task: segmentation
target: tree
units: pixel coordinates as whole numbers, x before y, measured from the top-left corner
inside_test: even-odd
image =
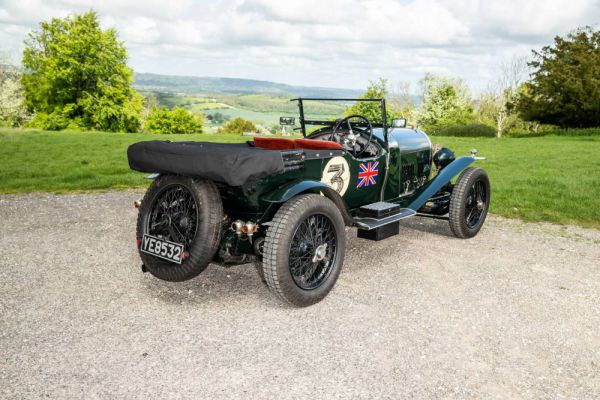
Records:
[[[373,123],[382,123],[382,117],[381,106],[379,102],[357,102],[346,110],[345,115],[361,115],[366,117]],[[369,86],[363,95],[358,98],[365,99],[371,98],[374,99],[386,98],[388,94],[388,85],[387,80],[383,78],[380,78],[376,81],[370,81]],[[401,116],[399,111],[391,107],[393,104],[386,103],[386,115],[388,124],[394,118]]]
[[[473,108],[469,89],[461,79],[454,79],[438,76],[431,74],[426,74],[424,78],[420,81],[423,101],[418,113],[418,122],[426,129],[434,132],[440,128],[455,125],[464,125],[474,122]]]
[[[212,115],[212,122],[215,124],[221,124],[229,120],[231,118],[227,115],[225,115],[218,111],[213,114]]]
[[[407,121],[415,121],[416,117],[416,108],[414,102],[414,97],[411,91],[411,86],[409,82],[400,82],[390,88],[389,102],[389,106],[392,114],[398,117],[402,117],[407,119]]]
[[[201,133],[203,125],[203,117],[193,114],[181,107],[175,107],[171,110],[165,107],[158,107],[154,106],[147,117],[144,126],[147,131],[155,133],[166,134],[184,134]]]
[[[0,121],[6,122],[11,126],[16,126],[20,125],[29,117],[24,104],[24,96],[22,86],[20,82],[21,78],[21,72],[19,68],[13,65],[7,57],[2,56],[0,59]]]
[[[524,58],[515,57],[507,63],[503,63],[500,68],[500,74],[497,80],[488,86],[487,90],[480,95],[477,107],[477,114],[480,118],[480,122],[494,126],[496,130],[496,137],[502,137],[505,132],[511,127],[523,122],[519,120],[518,114],[513,109],[512,105],[516,98],[518,93],[518,88],[525,76],[527,69],[527,64]]]
[[[23,53],[23,72],[22,83],[24,88],[26,105],[38,114],[32,123],[38,124],[48,120],[64,121],[54,128],[64,128],[66,124],[107,131],[138,131],[140,124],[142,105],[142,97],[132,89],[133,73],[126,65],[127,55],[124,44],[117,39],[117,32],[113,29],[102,30],[99,25],[97,13],[90,11],[80,15],[72,15],[63,19],[54,18],[49,22],[40,22],[40,29],[31,33],[25,43],[26,47]]]
[[[232,134],[242,135],[246,132],[257,132],[257,127],[250,121],[248,121],[240,117],[237,117],[230,120],[221,127],[218,131],[219,133]]]
[[[526,83],[522,90],[522,94],[516,104],[517,109],[522,117],[526,120],[566,127],[587,127],[600,126],[600,31],[595,31],[590,27],[585,27],[568,34],[565,39],[557,35],[554,40],[554,46],[544,46],[541,51],[533,51],[534,60],[528,64],[534,69],[531,81]]]

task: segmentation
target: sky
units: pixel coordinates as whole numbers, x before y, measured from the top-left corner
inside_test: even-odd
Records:
[[[129,52],[129,64],[135,71],[178,75],[230,77],[275,81],[295,85],[363,89],[371,81],[383,76],[392,83],[409,82],[415,87],[419,79],[427,72],[463,78],[474,91],[482,90],[499,75],[500,66],[516,57],[531,57],[531,51],[552,43],[555,35],[563,35],[580,26],[600,27],[600,0],[220,0],[106,0],[91,2],[72,0],[0,0],[0,51],[18,58],[28,33],[37,27],[40,21],[93,9],[99,13],[102,27],[115,27]]]

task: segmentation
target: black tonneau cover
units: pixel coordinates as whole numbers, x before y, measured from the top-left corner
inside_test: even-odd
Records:
[[[137,171],[153,173],[166,173],[205,178],[215,181],[226,183],[232,186],[238,186],[252,180],[282,172],[284,168],[281,152],[254,147],[247,144],[231,144],[200,142],[175,142],[155,140],[135,143],[129,147],[127,152],[130,168]]]

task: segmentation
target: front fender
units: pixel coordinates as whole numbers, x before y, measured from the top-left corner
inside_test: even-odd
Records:
[[[263,200],[270,203],[283,203],[300,194],[305,193],[309,193],[322,194],[331,200],[337,206],[347,226],[352,224],[352,218],[349,212],[346,204],[342,197],[333,189],[329,186],[319,181],[304,180],[302,181],[296,181],[283,185],[261,198]]]
[[[457,159],[442,169],[436,176],[420,189],[418,196],[406,207],[416,211],[419,209],[432,197],[458,174],[464,169],[474,162],[477,158],[466,156]]]

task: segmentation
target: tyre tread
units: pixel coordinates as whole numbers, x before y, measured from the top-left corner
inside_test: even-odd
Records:
[[[196,200],[201,220],[199,223],[207,223],[205,237],[197,237],[202,234],[198,232],[190,253],[190,258],[177,267],[166,268],[160,264],[146,266],[153,275],[164,280],[176,282],[188,280],[198,275],[206,269],[218,248],[221,234],[223,213],[222,202],[217,187],[212,181],[172,175],[162,175],[154,181],[146,192],[142,201],[142,206],[138,214],[136,234],[138,238],[142,237],[144,230],[144,213],[146,209],[144,205],[149,203],[155,196],[155,192],[161,189],[165,185],[184,182],[191,191]]]
[[[339,216],[339,220],[343,227],[343,219],[336,206],[328,198],[314,194],[304,194],[296,197],[283,204],[277,212],[272,220],[267,232],[264,246],[263,263],[263,269],[264,279],[268,287],[283,301],[299,306],[307,306],[315,303],[321,300],[327,293],[320,297],[316,297],[309,300],[302,296],[295,295],[290,285],[296,285],[292,282],[284,282],[280,279],[279,272],[277,271],[279,252],[285,250],[287,255],[287,249],[282,249],[284,236],[287,232],[286,231],[295,220],[294,216],[299,215],[300,209],[314,205],[323,204],[323,201],[330,202]],[[342,238],[344,244],[345,242],[345,232],[341,232]],[[345,251],[345,244],[338,249],[341,252]],[[340,258],[340,263],[343,263],[343,253],[338,255]]]
[[[487,180],[487,175],[484,170],[474,167],[469,167],[462,172],[458,178],[452,192],[449,210],[449,224],[452,232],[456,237],[464,239],[472,237],[476,235],[483,224],[487,215],[487,207],[481,225],[474,231],[468,228],[464,219],[464,201],[466,192],[471,189],[473,177],[479,174],[484,175]],[[487,194],[488,198],[487,200],[489,205],[489,198],[490,194],[489,189]],[[489,178],[488,180],[488,189],[489,187]]]

